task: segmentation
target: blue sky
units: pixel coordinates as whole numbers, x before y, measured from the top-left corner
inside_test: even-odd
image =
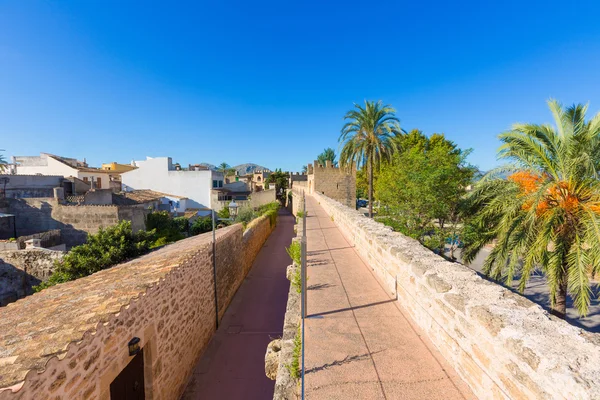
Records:
[[[33,155],[42,151],[85,159],[93,165],[111,161],[126,162],[151,156],[170,156],[182,164],[201,162],[255,163],[297,171],[326,147],[336,147],[343,115],[356,102],[381,99],[395,107],[404,129],[419,128],[426,133],[441,132],[464,148],[474,148],[470,161],[485,170],[496,165],[497,135],[515,122],[552,122],[544,100],[552,96],[567,104],[590,101],[590,112],[600,112],[600,26],[597,22],[600,3],[579,1],[576,5],[562,1],[445,2],[215,1],[165,2],[0,0],[0,146],[7,155]]]

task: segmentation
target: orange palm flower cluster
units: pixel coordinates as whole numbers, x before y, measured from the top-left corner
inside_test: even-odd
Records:
[[[561,181],[549,188],[545,196],[544,200],[539,202],[536,207],[536,213],[539,217],[551,208],[559,207],[570,213],[575,211],[579,207],[580,202],[572,185],[568,182]],[[521,195],[525,196],[537,191],[542,181],[542,177],[525,171],[520,171],[509,176],[508,180],[515,182],[519,187]],[[526,211],[530,209],[533,201],[529,200],[523,204],[522,209]]]
[[[508,180],[515,182],[519,187],[522,193],[526,195],[535,192],[539,186],[542,180],[542,178],[538,175],[533,174],[529,172],[524,171],[520,171],[509,175]]]

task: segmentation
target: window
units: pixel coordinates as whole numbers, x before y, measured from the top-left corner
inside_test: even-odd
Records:
[[[223,182],[224,181],[220,180],[218,182],[218,187],[221,188],[223,187]]]
[[[213,188],[217,188],[218,186],[218,182],[217,180],[213,180],[212,186]]]
[[[258,183],[259,182],[261,181],[261,177],[259,175],[257,178]]]
[[[83,181],[87,183],[88,181],[88,177],[83,177]]]
[[[230,195],[223,195],[219,194],[218,199],[218,201],[230,201],[232,200],[232,196]]]

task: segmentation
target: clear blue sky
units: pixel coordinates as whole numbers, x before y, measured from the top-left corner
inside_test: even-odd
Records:
[[[182,164],[201,162],[254,163],[296,171],[326,147],[336,147],[343,115],[356,102],[381,99],[395,107],[403,128],[444,133],[462,147],[475,149],[470,160],[484,170],[496,165],[497,135],[515,122],[552,122],[544,100],[552,96],[567,104],[589,101],[592,112],[600,111],[600,6],[597,2],[509,1],[421,2],[239,1],[55,1],[1,0],[0,5],[0,148],[6,149],[5,155],[34,155],[42,151],[86,159],[93,165],[111,161],[127,162],[149,156],[170,156]]]

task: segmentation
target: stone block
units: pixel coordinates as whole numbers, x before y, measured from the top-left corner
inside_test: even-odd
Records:
[[[426,281],[429,286],[435,290],[435,292],[440,293],[445,293],[451,290],[452,289],[452,285],[451,285],[438,275],[436,274],[431,274],[426,276]]]

